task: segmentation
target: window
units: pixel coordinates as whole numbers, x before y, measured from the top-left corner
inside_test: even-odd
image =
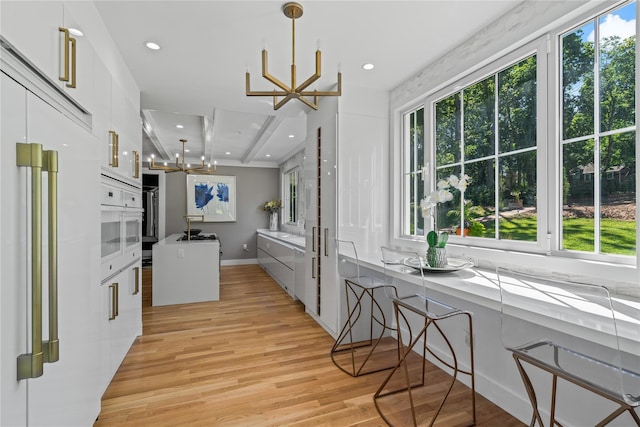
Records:
[[[537,240],[537,201],[536,176],[537,166],[536,113],[537,99],[536,82],[537,68],[536,55],[532,55],[480,81],[470,85],[434,103],[433,133],[436,181],[455,175],[465,174],[472,178],[463,202],[458,198],[446,203],[438,212],[437,224],[440,230],[454,232],[466,236],[485,238],[533,241]]]
[[[562,194],[561,248],[566,250],[606,254],[634,255],[636,251],[635,190],[636,174],[635,78],[635,26],[636,6],[633,2],[588,21],[561,36],[561,62],[562,118],[561,122]],[[571,172],[580,169],[584,175],[584,181],[571,180]]]
[[[512,249],[526,252],[551,253],[569,258],[596,259],[628,264],[635,262],[636,246],[636,112],[635,108],[636,52],[636,2],[631,1],[564,27],[516,49],[428,95],[423,104],[402,113],[402,182],[400,186],[402,225],[399,238],[420,240],[433,225],[422,218],[419,203],[436,185],[437,181],[452,175],[467,174],[471,179],[463,200],[459,197],[439,206],[434,226],[451,234],[449,241],[470,246]]]
[[[284,222],[288,224],[298,224],[298,182],[299,168],[297,167],[283,174],[284,213]]]
[[[404,200],[406,201],[404,213],[403,228],[403,234],[407,236],[424,236],[425,232],[424,220],[421,213],[420,206],[420,202],[424,195],[424,159],[425,155],[424,138],[424,107],[419,107],[405,114],[403,120],[403,136],[406,143],[404,149],[404,162],[405,168],[404,172],[403,187]]]

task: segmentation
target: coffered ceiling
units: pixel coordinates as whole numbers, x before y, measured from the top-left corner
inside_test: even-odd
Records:
[[[302,148],[306,134],[306,115],[310,108],[295,99],[274,112],[272,97],[246,97],[245,92],[245,71],[251,72],[251,90],[271,91],[275,88],[261,76],[261,49],[266,48],[269,53],[269,72],[284,82],[290,82],[291,48],[291,22],[282,12],[283,1],[218,1],[214,0],[184,1],[147,0],[137,1],[106,0],[95,2],[102,17],[141,91],[141,105],[144,130],[143,155],[145,159],[154,153],[158,159],[172,160],[182,149],[181,139],[187,139],[187,159],[197,163],[202,155],[210,162],[222,165],[275,166]],[[353,86],[389,91],[517,5],[521,0],[334,1],[311,0],[302,2],[304,15],[296,21],[296,59],[298,82],[305,81],[315,70],[315,50],[319,47],[322,52],[322,77],[309,89],[332,90],[337,81],[337,72],[342,71],[343,95]],[[144,44],[150,41],[160,44],[160,50],[149,50]],[[366,63],[375,64],[374,70],[366,71],[361,67]]]

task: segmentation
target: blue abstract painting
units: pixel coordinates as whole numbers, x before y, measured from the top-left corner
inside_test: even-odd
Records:
[[[204,215],[204,222],[224,222],[235,221],[235,176],[203,176],[189,175],[187,178],[187,214]]]
[[[204,208],[213,198],[213,187],[206,183],[196,183],[195,186],[195,202],[196,208],[200,209],[204,209]]]
[[[223,183],[218,183],[217,186],[217,196],[220,202],[229,202],[229,187],[227,184]]]

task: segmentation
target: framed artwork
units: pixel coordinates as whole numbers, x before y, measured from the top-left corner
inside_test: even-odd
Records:
[[[236,222],[236,176],[208,175],[187,175],[187,214],[192,215],[204,215],[204,222]]]

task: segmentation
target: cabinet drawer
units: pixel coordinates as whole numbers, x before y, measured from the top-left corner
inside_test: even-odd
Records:
[[[141,196],[138,194],[126,191],[123,194],[124,202],[124,206],[129,207],[133,207],[138,208],[142,207]]]
[[[258,235],[258,248],[262,250],[271,256],[287,266],[293,271],[295,263],[294,258],[294,248],[274,240]]]
[[[262,266],[289,294],[293,296],[294,292],[294,271],[282,263],[266,254],[264,256],[258,255],[262,260]],[[259,250],[260,255],[261,250]]]
[[[103,184],[101,187],[101,205],[118,206],[123,206],[123,194],[122,190]]]

